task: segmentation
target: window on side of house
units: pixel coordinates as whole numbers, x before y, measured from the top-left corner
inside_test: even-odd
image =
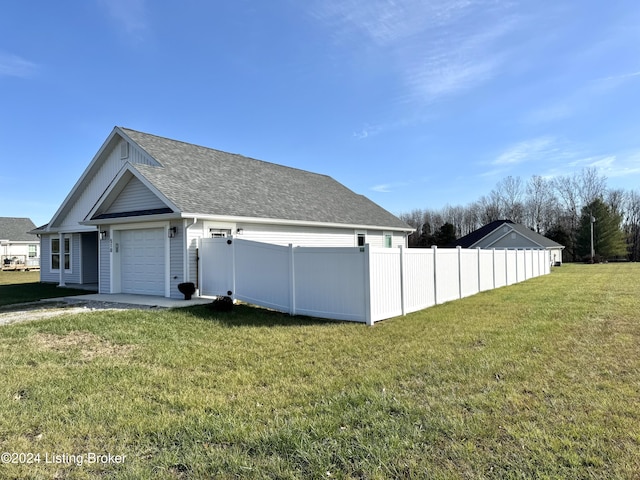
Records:
[[[62,253],[60,247],[60,238],[51,238],[51,270],[60,270],[61,256],[62,254],[64,265],[64,269],[69,271],[71,266],[70,257],[70,238],[66,237],[64,239],[64,250]]]
[[[29,246],[28,244],[28,256],[29,258],[33,258],[37,257],[37,245],[30,244]]]
[[[392,246],[392,244],[393,234],[389,232],[384,232],[384,247],[387,248],[391,248]]]
[[[229,229],[222,229],[210,228],[209,230],[211,239],[212,238],[225,238],[231,236],[231,230]]]

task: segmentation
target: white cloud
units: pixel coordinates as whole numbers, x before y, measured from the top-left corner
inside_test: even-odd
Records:
[[[373,191],[381,193],[389,193],[397,189],[405,187],[411,184],[411,182],[401,181],[403,182],[394,182],[383,184],[376,185],[369,188]]]
[[[597,156],[582,158],[570,163],[570,166],[582,168],[596,168],[601,174],[611,178],[618,177],[622,177],[640,174],[640,152],[630,153],[632,154],[622,155],[610,154],[602,156]]]
[[[381,127],[376,125],[370,125],[366,124],[360,131],[353,131],[353,137],[359,140],[365,139],[371,136],[377,135],[381,131]]]
[[[26,78],[31,76],[37,71],[37,65],[21,57],[14,55],[0,52],[0,77],[7,76]]]
[[[558,149],[556,148],[555,141],[552,137],[541,137],[520,142],[508,148],[490,163],[493,165],[513,165],[538,160],[542,157],[558,156]]]
[[[364,43],[353,39],[358,36],[365,40],[364,45],[373,46],[375,52],[390,69],[396,73],[405,90],[397,95],[399,99],[409,102],[427,103],[468,90],[497,75],[505,61],[507,51],[496,46],[498,41],[515,29],[517,21],[508,15],[506,8],[501,1],[475,0],[323,0],[315,10],[315,16],[330,27],[339,42],[349,44],[353,50]]]
[[[145,33],[148,29],[148,25],[145,0],[100,0],[100,3],[104,6],[108,13],[112,18],[127,35],[135,37],[139,37]]]

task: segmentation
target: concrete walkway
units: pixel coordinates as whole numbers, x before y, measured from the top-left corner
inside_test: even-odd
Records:
[[[191,300],[177,299],[155,296],[127,294],[88,294],[74,296],[64,297],[64,301],[75,302],[99,302],[135,305],[150,307],[173,308],[180,308],[211,303],[214,299],[208,298],[193,297]]]

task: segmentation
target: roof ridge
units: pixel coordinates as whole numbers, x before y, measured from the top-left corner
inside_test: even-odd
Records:
[[[302,172],[309,174],[330,178],[335,181],[330,175],[314,172],[296,167],[285,165],[252,157],[237,153],[222,150],[197,144],[175,139],[163,136],[140,131],[126,127],[120,126],[118,127],[126,133],[128,131],[159,139],[203,149],[224,154],[238,157],[282,168],[285,168]]]

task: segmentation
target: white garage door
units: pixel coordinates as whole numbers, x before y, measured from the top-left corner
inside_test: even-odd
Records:
[[[122,292],[126,293],[165,296],[165,277],[164,228],[155,229],[123,230],[120,235],[121,253],[121,272]]]

